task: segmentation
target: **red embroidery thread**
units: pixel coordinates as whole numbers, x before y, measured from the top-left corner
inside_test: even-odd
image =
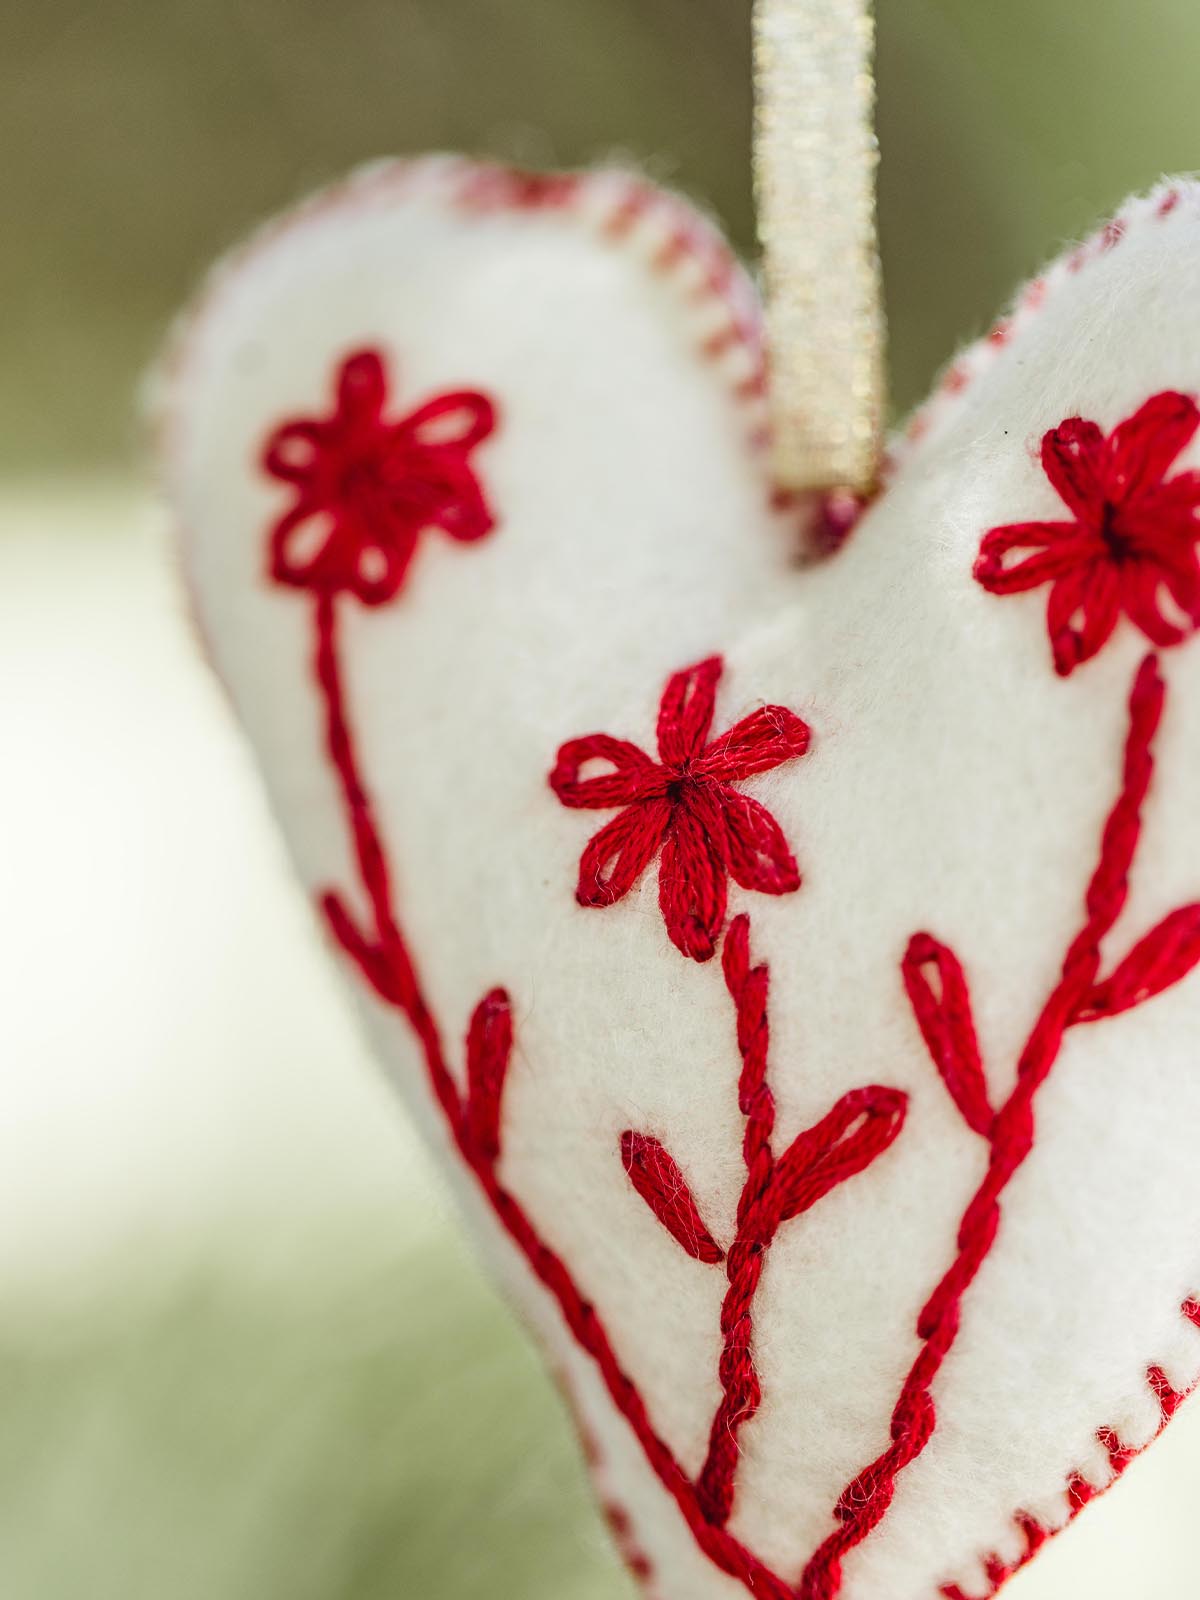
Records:
[[[631,1130],[622,1136],[622,1154],[631,1183],[670,1234],[695,1259],[713,1266],[725,1262],[729,1286],[721,1311],[722,1352],[718,1366],[722,1397],[711,1424],[709,1449],[695,1488],[706,1521],[723,1527],[732,1515],[740,1432],[757,1412],[763,1396],[754,1362],[753,1309],[767,1255],[781,1227],[808,1210],[833,1189],[866,1169],[897,1140],[905,1119],[908,1097],[900,1091],[874,1086],[848,1092],[819,1123],[797,1136],[782,1157],[773,1156],[775,1101],[767,1077],[769,1049],[769,968],[750,964],[750,919],[742,914],[731,925],[724,941],[722,965],[727,989],[734,1003],[742,1068],[738,1089],[739,1109],[746,1123],[743,1145],[746,1178],[738,1204],[735,1238],[727,1254],[713,1240],[680,1168],[659,1141]]]
[[[801,1600],[831,1600],[841,1591],[843,1559],[877,1527],[891,1504],[899,1474],[923,1453],[937,1425],[932,1386],[959,1333],[963,1300],[998,1237],[1003,1193],[1035,1146],[1035,1097],[1056,1063],[1068,1029],[1113,1013],[1115,993],[1125,1009],[1181,980],[1200,961],[1200,906],[1183,907],[1142,940],[1107,980],[1099,978],[1103,945],[1124,907],[1141,828],[1141,810],[1153,775],[1153,747],[1167,693],[1153,654],[1138,668],[1129,702],[1129,726],[1121,788],[1104,828],[1099,861],[1086,892],[1084,922],[1064,957],[1060,978],[1048,997],[1018,1060],[1015,1086],[1003,1105],[992,1110],[980,1062],[965,973],[953,952],[925,933],[912,939],[903,964],[904,979],[926,1047],[966,1125],[989,1143],[989,1169],[960,1222],[957,1255],[917,1320],[920,1351],[903,1384],[891,1421],[891,1443],[844,1490],[834,1511],[839,1524],[808,1564],[798,1592]]]
[[[810,729],[783,706],[764,705],[717,739],[709,740],[723,662],[716,655],[671,676],[661,700],[657,732],[658,762],[630,742],[600,733],[568,741],[560,749],[548,782],[561,802],[571,808],[601,809],[624,808],[587,845],[580,860],[577,899],[586,908],[610,907],[628,894],[659,854],[659,905],[671,940],[681,952],[699,962],[711,959],[726,918],[728,877],[747,889],[780,896],[800,887],[800,871],[776,820],[764,807],[732,786],[803,755],[809,747]],[[588,776],[582,774],[596,762],[609,770]]]
[[[468,1033],[465,1093],[455,1081],[394,910],[389,865],[357,758],[342,688],[336,607],[343,590],[380,604],[360,590],[357,564],[330,560],[303,583],[314,593],[314,672],[325,710],[327,747],[339,783],[369,917],[366,932],[334,891],[320,897],[332,933],[382,1000],[405,1014],[423,1050],[431,1089],[458,1147],[505,1230],[557,1302],[575,1341],[593,1360],[613,1401],[708,1558],[762,1600],[830,1600],[840,1592],[844,1556],[866,1538],[887,1512],[899,1473],[925,1450],[937,1421],[930,1387],[958,1334],[962,1300],[996,1240],[1003,1192],[1034,1146],[1034,1098],[1055,1064],[1066,1029],[1140,1004],[1184,977],[1200,959],[1200,906],[1181,907],[1141,940],[1107,978],[1099,978],[1102,948],[1125,903],[1166,692],[1154,656],[1145,659],[1134,681],[1122,787],[1107,821],[1081,927],[1018,1063],[1016,1086],[994,1113],[988,1098],[963,969],[952,952],[925,933],[912,939],[902,969],[917,1025],[963,1121],[990,1146],[988,1174],[960,1222],[957,1256],[919,1318],[920,1353],[902,1388],[892,1420],[892,1444],[845,1489],[834,1512],[840,1526],[809,1561],[797,1588],[772,1571],[725,1529],[736,1466],[736,1433],[758,1406],[749,1317],[763,1253],[778,1226],[876,1159],[900,1132],[906,1098],[896,1090],[855,1090],[775,1161],[770,1150],[775,1108],[766,1079],[768,970],[750,967],[748,919],[736,918],[725,941],[723,967],[737,1015],[747,1176],[735,1240],[724,1261],[731,1286],[723,1310],[722,1407],[703,1474],[693,1482],[654,1427],[643,1398],[619,1362],[596,1310],[498,1175],[503,1091],[512,1049],[511,1005],[503,990],[492,990],[477,1007]],[[668,784],[696,783],[695,761],[705,762],[703,781],[725,785],[804,753],[809,731],[790,713],[768,706],[711,744],[707,742],[720,663],[713,661],[671,680],[660,717],[660,753]],[[640,784],[654,764],[634,747],[596,735],[555,770],[569,794],[606,795],[594,804],[637,806],[653,798]],[[621,1153],[642,1158],[643,1194],[657,1214],[665,1210],[664,1183],[677,1168],[664,1148],[630,1133]],[[1161,1374],[1150,1373],[1166,1415],[1177,1402]],[[581,777],[583,763],[598,756],[614,769],[600,778]],[[1045,1532],[1025,1518],[1031,1554]],[[772,817],[759,840],[782,841]],[[678,806],[684,791],[663,789],[663,797]],[[993,1561],[998,1582],[1009,1571]],[[1077,1485],[1081,1505],[1089,1486]]]
[[[1179,1392],[1171,1386],[1161,1368],[1151,1366],[1147,1372],[1147,1381],[1160,1405],[1160,1426],[1146,1445],[1134,1448],[1123,1444],[1113,1430],[1104,1427],[1097,1431],[1097,1438],[1107,1454],[1113,1476],[1108,1484],[1098,1487],[1080,1475],[1074,1475],[1066,1485],[1070,1506],[1068,1525],[1088,1506],[1114,1486],[1133,1462],[1160,1437],[1182,1403],[1195,1391],[1194,1386]],[[1045,1527],[1027,1513],[1022,1512],[1013,1517],[1026,1545],[1016,1561],[1005,1562],[995,1554],[986,1559],[985,1566],[991,1586],[987,1600],[991,1600],[1007,1582],[1028,1564],[1059,1530]],[[958,1585],[950,1584],[940,1589],[942,1600],[971,1600]],[[1200,1305],[1189,1300],[1182,1307],[1182,1315],[1200,1329]]]
[[[975,568],[976,579],[993,594],[1008,595],[1051,584],[1046,614],[1056,670],[1063,677],[1099,652],[1112,634],[1123,610],[1153,643],[1164,648],[1180,643],[1200,622],[1200,566],[1195,549],[1200,537],[1200,473],[1185,472],[1168,479],[1164,474],[1200,428],[1200,411],[1192,397],[1169,391],[1154,396],[1106,437],[1095,422],[1070,417],[1045,434],[1041,450],[1042,469],[1073,515],[1070,521],[1028,521],[993,528],[984,536]],[[1008,558],[1017,552],[1034,552],[1009,565]]]
[[[463,543],[476,541],[491,532],[495,522],[470,464],[470,453],[494,431],[495,405],[480,393],[461,391],[438,396],[397,423],[384,420],[388,389],[386,363],[379,351],[366,348],[347,356],[336,375],[334,411],[327,417],[290,419],[274,431],[263,451],[263,469],[295,490],[294,502],[274,526],[270,541],[270,576],[280,584],[332,593],[349,590],[366,605],[381,605],[393,599],[403,584],[421,532],[436,526]]]
[[[753,1308],[767,1254],[781,1226],[811,1208],[831,1190],[861,1172],[885,1152],[902,1132],[909,1097],[898,1090],[872,1086],[847,1093],[819,1123],[799,1135],[777,1161],[772,1152],[776,1105],[767,1078],[769,1043],[768,1007],[769,972],[766,966],[750,966],[750,919],[741,915],[730,927],[722,952],[725,981],[736,1008],[738,1043],[743,1064],[739,1087],[739,1109],[746,1122],[743,1150],[747,1176],[739,1202],[736,1235],[725,1262],[729,1287],[721,1312],[723,1346],[719,1372],[724,1397],[712,1423],[708,1453],[698,1481],[699,1500],[710,1522],[723,1526],[732,1514],[740,1432],[758,1410],[762,1396],[753,1356]]]
[[[713,1526],[702,1512],[695,1485],[654,1427],[642,1395],[619,1361],[599,1315],[561,1257],[547,1245],[517,1199],[501,1183],[497,1172],[498,1142],[491,1137],[508,1053],[507,1024],[500,1019],[510,1008],[504,991],[492,990],[475,1013],[468,1050],[477,1064],[468,1071],[468,1092],[465,1103],[449,1067],[440,1036],[394,910],[389,866],[368,792],[361,775],[344,700],[338,650],[336,600],[330,592],[315,595],[315,675],[326,712],[326,745],[337,777],[354,845],[360,883],[368,901],[369,929],[364,932],[338,893],[327,890],[319,900],[333,935],[379,998],[405,1015],[421,1047],[432,1092],[466,1165],[474,1174],[495,1215],[536,1276],[553,1296],[575,1341],[595,1363],[616,1409],[626,1418],[656,1476],[679,1507],[700,1549],[719,1569],[734,1577],[761,1600],[790,1600],[792,1589],[725,1529]]]
[[[710,1265],[721,1264],[726,1254],[715,1241],[703,1220],[691,1189],[678,1165],[663,1144],[653,1137],[628,1129],[621,1137],[621,1155],[630,1183],[663,1226],[692,1258]]]

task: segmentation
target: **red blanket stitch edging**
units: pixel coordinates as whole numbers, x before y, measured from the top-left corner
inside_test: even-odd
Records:
[[[627,1129],[619,1148],[630,1182],[666,1230],[698,1263],[724,1267],[729,1286],[721,1312],[720,1396],[703,1470],[693,1481],[654,1427],[644,1398],[623,1368],[594,1306],[499,1176],[502,1101],[514,1038],[509,997],[495,988],[477,1006],[467,1036],[465,1085],[457,1084],[395,913],[389,865],[359,764],[343,689],[337,630],[338,601],[380,605],[396,597],[425,529],[471,540],[486,536],[495,522],[469,460],[498,414],[487,398],[463,390],[427,403],[399,422],[386,417],[386,365],[370,350],[342,362],[332,416],[286,421],[269,439],[263,465],[293,488],[295,501],[272,530],[273,577],[313,594],[316,679],[325,708],[327,749],[338,780],[371,921],[366,932],[335,891],[321,899],[332,932],[381,999],[405,1014],[423,1049],[430,1085],[459,1150],[506,1231],[550,1293],[707,1557],[759,1597],[832,1600],[841,1592],[844,1560],[886,1517],[900,1473],[924,1452],[937,1426],[933,1384],[960,1330],[963,1299],[996,1242],[1005,1190],[1035,1146],[1035,1097],[1055,1066],[1067,1030],[1134,1008],[1178,982],[1200,961],[1200,906],[1188,905],[1170,914],[1102,978],[1102,948],[1125,906],[1166,694],[1156,655],[1145,657],[1134,678],[1122,779],[1085,898],[1084,919],[1017,1063],[1015,1085],[1003,1106],[991,1106],[965,972],[955,953],[925,932],[912,937],[900,971],[929,1056],[968,1129],[988,1145],[988,1171],[959,1224],[957,1254],[917,1320],[920,1349],[896,1399],[887,1448],[855,1476],[834,1507],[835,1526],[793,1586],[726,1531],[734,1507],[740,1433],[763,1398],[753,1360],[753,1308],[765,1257],[781,1227],[882,1156],[901,1132],[908,1097],[876,1086],[852,1091],[777,1157],[771,1147],[776,1112],[768,1078],[768,968],[751,966],[749,918],[738,915],[723,936],[722,969],[736,1015],[746,1178],[729,1249],[719,1246],[676,1160],[657,1137]],[[722,662],[716,657],[673,675],[661,700],[658,763],[627,741],[596,734],[563,746],[550,781],[564,805],[621,810],[585,850],[579,887],[583,905],[605,908],[626,893],[660,852],[660,899],[671,940],[691,960],[707,961],[724,930],[727,875],[747,889],[781,895],[800,887],[795,862],[774,818],[730,785],[805,754],[809,731],[786,707],[764,706],[714,741],[710,736]],[[328,534],[302,567],[280,562],[290,532],[315,513],[327,519]],[[1160,1371],[1150,1372],[1165,1413],[1179,1402]],[[1030,1548],[1043,1532],[1026,1517]],[[1081,1503],[1092,1491],[1079,1479],[1074,1487]]]
[[[723,1399],[702,1477],[694,1484],[654,1428],[643,1399],[619,1363],[597,1313],[496,1174],[500,1104],[512,1041],[510,1003],[499,989],[479,1003],[468,1035],[466,1096],[457,1089],[392,907],[389,871],[355,755],[341,689],[334,598],[316,598],[316,674],[326,706],[328,750],[338,775],[374,927],[363,935],[337,893],[325,894],[322,904],[334,934],[381,999],[405,1012],[421,1044],[433,1090],[458,1147],[506,1229],[557,1302],[578,1343],[594,1359],[617,1407],[629,1422],[658,1477],[675,1499],[705,1554],[755,1594],[777,1600],[837,1595],[841,1584],[841,1560],[883,1519],[899,1472],[922,1452],[936,1424],[930,1386],[957,1333],[961,1298],[986,1258],[998,1228],[1000,1195],[1033,1146],[1032,1100],[1052,1068],[1067,1028],[1112,1012],[1096,1012],[1101,942],[1123,907],[1152,765],[1151,748],[1166,693],[1154,656],[1146,658],[1135,679],[1122,789],[1105,828],[1101,858],[1086,897],[1087,916],[1019,1062],[1017,1083],[1006,1105],[993,1112],[987,1102],[964,974],[953,953],[926,934],[913,937],[903,966],[905,983],[930,1054],[967,1125],[992,1147],[988,1173],[960,1227],[960,1253],[926,1308],[919,1326],[925,1345],[905,1383],[893,1422],[893,1445],[846,1489],[837,1506],[842,1525],[809,1562],[797,1589],[778,1577],[724,1530],[736,1464],[736,1431],[753,1413],[759,1400],[752,1362],[722,1360]],[[767,972],[749,965],[749,921],[742,916],[731,926],[724,945],[725,978],[734,999],[744,1068],[738,1097],[746,1117],[748,1183],[739,1220],[742,1262],[731,1266],[738,1240],[725,1258],[731,1286],[722,1317],[728,1351],[750,1348],[748,1279],[761,1271],[761,1219],[747,1232],[746,1221],[771,1163],[763,1153],[773,1121],[773,1102],[765,1079]],[[889,1142],[898,1133],[904,1097],[892,1091],[858,1091],[895,1098],[872,1109],[891,1118]],[[798,1203],[811,1204],[831,1175],[809,1161],[811,1191]],[[684,1225],[666,1220],[654,1195],[666,1169],[646,1185],[651,1206],[678,1239]],[[1021,1518],[1031,1542],[1024,1565],[1049,1534],[1031,1519]],[[1158,1374],[1165,1421],[1182,1398]],[[1071,1489],[1078,1510],[1096,1493],[1077,1478]],[[648,1146],[631,1132],[624,1141],[627,1163]],[[1109,1453],[1119,1472],[1130,1456],[1113,1440]],[[700,1218],[689,1192],[682,1206],[693,1228]],[[780,1217],[796,1215],[794,1196],[774,1206]],[[1189,1303],[1186,1312],[1200,1327],[1200,1313]],[[705,1225],[698,1229],[721,1259]],[[692,1253],[707,1258],[692,1238]]]

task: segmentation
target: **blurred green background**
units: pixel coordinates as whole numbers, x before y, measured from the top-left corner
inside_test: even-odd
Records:
[[[0,675],[0,742],[23,757],[0,818],[11,849],[0,867],[0,969],[24,975],[0,1013],[6,1095],[0,1149],[0,1594],[6,1600],[616,1600],[630,1592],[601,1534],[556,1397],[445,1217],[440,1191],[367,1059],[288,880],[250,768],[188,639],[139,467],[133,390],[172,313],[210,261],[262,217],[365,158],[434,147],[466,148],[540,166],[627,155],[712,208],[751,252],[749,0],[15,0],[0,0]],[[1200,162],[1200,6],[1178,0],[881,0],[879,63],[883,249],[892,322],[892,388],[899,411],[916,401],[957,342],[988,323],[1018,279],[1134,189]],[[1014,1600],[1177,1600],[1194,1582],[1189,1507],[1200,1451],[1183,1424],[1112,1498],[1106,1520],[1085,1521],[1014,1588]]]
[[[573,164],[623,152],[716,209],[742,247],[751,248],[749,0],[282,0],[5,0],[0,7],[0,305],[5,333],[0,379],[0,450],[8,470],[124,461],[130,448],[129,390],[171,313],[209,260],[261,217],[364,157],[440,146],[489,152],[531,163]],[[1017,280],[1131,189],[1200,161],[1195,83],[1200,11],[1192,0],[883,0],[878,9],[883,244],[893,318],[893,391],[901,409],[917,399],[956,341],[985,323]]]

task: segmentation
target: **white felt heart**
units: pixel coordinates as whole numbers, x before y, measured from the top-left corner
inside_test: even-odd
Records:
[[[1200,706],[1197,428],[1200,190],[1183,184],[1143,200],[1028,290],[1011,318],[961,359],[894,455],[888,485],[835,560],[803,572],[766,474],[762,359],[755,297],[720,239],[682,203],[621,174],[542,179],[442,159],[373,169],[272,227],[218,273],[163,366],[162,443],[196,615],[259,756],[287,837],[365,1007],[377,1045],[451,1173],[471,1222],[570,1394],[632,1564],[663,1599],[975,1600],[993,1591],[1150,1439],[1200,1373],[1200,1168],[1195,1161],[1200,935]]]

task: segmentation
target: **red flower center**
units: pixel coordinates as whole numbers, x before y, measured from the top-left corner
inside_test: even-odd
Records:
[[[1134,557],[1137,553],[1132,537],[1121,529],[1121,508],[1117,505],[1107,501],[1103,508],[1099,529],[1100,536],[1114,561],[1120,564]]]

